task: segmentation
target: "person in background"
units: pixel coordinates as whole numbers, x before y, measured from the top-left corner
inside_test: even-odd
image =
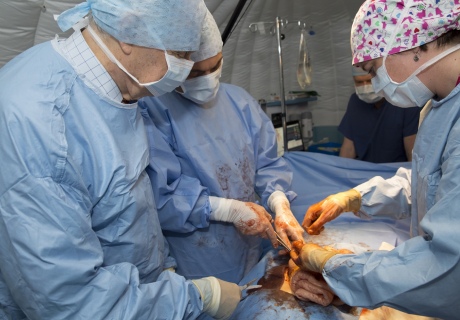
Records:
[[[272,218],[265,208],[275,215],[274,223],[276,229],[285,241],[302,239],[303,229],[290,211],[290,202],[296,195],[291,189],[292,173],[284,159],[277,156],[275,131],[270,120],[263,112],[257,102],[244,89],[219,82],[223,65],[221,36],[213,17],[209,15],[202,33],[200,50],[191,55],[195,63],[185,83],[175,92],[158,97],[148,97],[140,101],[146,123],[150,123],[149,137],[151,152],[150,165],[147,171],[154,186],[164,186],[154,190],[162,228],[170,246],[172,256],[176,258],[179,272],[190,278],[199,278],[212,275],[228,281],[239,282],[260,259],[263,249],[261,237],[268,237],[274,247],[278,246],[271,222]],[[161,147],[161,139],[165,139],[176,156],[168,154]],[[157,138],[156,127],[164,137]],[[259,195],[261,205],[256,203]]]
[[[390,251],[375,251],[356,255],[331,252],[313,244],[306,244],[293,251],[292,257],[301,268],[322,273],[332,290],[348,305],[365,307],[371,309],[384,305],[409,313],[445,319],[457,319],[460,312],[458,284],[460,280],[460,217],[459,213],[460,201],[460,63],[460,1],[366,0],[356,15],[352,28],[351,44],[353,53],[353,64],[361,67],[372,75],[372,84],[376,93],[383,96],[394,105],[405,108],[415,105],[428,110],[419,128],[413,152],[412,171],[400,167],[394,177],[387,179],[376,177],[350,190],[331,195],[308,209],[303,224],[309,234],[318,234],[325,223],[350,210],[361,216],[386,216],[398,219],[411,216],[411,238]]]
[[[372,75],[356,66],[352,66],[352,72],[356,92],[351,95],[346,112],[338,128],[344,137],[339,156],[343,157],[377,163],[404,162],[412,160],[412,152],[418,127],[420,108],[416,106],[409,108],[398,108],[374,92],[371,82]]]
[[[67,39],[57,39],[35,46],[13,59],[0,70],[0,125],[2,169],[0,173],[0,319],[195,319],[202,313],[221,319],[229,318],[240,299],[241,293],[239,286],[212,277],[191,281],[173,272],[175,261],[171,258],[159,224],[151,183],[145,171],[149,158],[147,138],[136,100],[146,95],[159,95],[173,90],[186,79],[193,64],[189,59],[190,52],[198,49],[203,20],[207,10],[202,0],[136,0],[88,0],[61,14],[56,20],[63,31],[74,26],[75,32]]]

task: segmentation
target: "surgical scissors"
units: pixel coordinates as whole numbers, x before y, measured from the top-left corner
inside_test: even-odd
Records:
[[[245,284],[246,285],[239,286],[241,291],[241,300],[245,299],[248,295],[248,291],[251,290],[257,289],[262,287],[262,285],[254,285],[253,283],[259,279],[254,279]]]

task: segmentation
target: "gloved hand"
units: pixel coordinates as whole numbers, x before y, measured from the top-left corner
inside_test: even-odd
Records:
[[[313,243],[307,243],[305,244],[301,241],[295,241],[292,245],[292,249],[290,253],[291,258],[302,270],[315,272],[322,273],[324,266],[329,259],[336,255],[340,252],[332,248],[327,249],[317,245]]]
[[[250,202],[244,202],[236,200],[216,197],[209,197],[211,205],[211,214],[210,219],[216,221],[220,221],[233,223],[235,226],[242,234],[249,235],[259,236],[264,238],[268,237],[274,247],[277,248],[278,244],[275,232],[271,224],[272,218],[270,214],[260,205]]]
[[[270,208],[275,214],[275,228],[278,233],[284,242],[289,245],[291,244],[290,240],[294,241],[303,239],[303,230],[302,228],[290,209],[290,204],[286,196],[283,192],[279,191],[274,191],[270,196],[267,203]]]
[[[289,277],[291,290],[298,299],[305,301],[311,301],[319,304],[323,306],[327,306],[332,303],[334,303],[335,293],[330,288],[324,279],[321,274],[302,270],[291,260],[289,262]]]
[[[357,213],[361,206],[361,195],[356,189],[350,189],[350,190],[331,195],[319,202],[311,206],[307,211],[301,226],[311,235],[316,235],[320,233],[324,224],[338,217],[343,212],[351,212]]]
[[[192,281],[195,285],[200,293],[203,304],[203,312],[215,319],[224,320],[230,318],[230,317],[236,308],[241,298],[241,288],[236,284],[228,282],[212,277],[207,277],[205,278],[197,279]]]

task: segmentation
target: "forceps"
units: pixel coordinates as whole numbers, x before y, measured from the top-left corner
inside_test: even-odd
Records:
[[[292,250],[289,247],[280,236],[275,230],[275,235],[276,233],[278,243],[286,250],[289,252]]]
[[[274,225],[273,226],[274,222],[274,221],[272,218],[271,221],[270,221],[273,227],[273,229],[276,235],[278,243],[284,248],[286,248],[284,249],[288,251],[286,252],[290,252],[292,250],[289,247],[280,236],[276,231]]]

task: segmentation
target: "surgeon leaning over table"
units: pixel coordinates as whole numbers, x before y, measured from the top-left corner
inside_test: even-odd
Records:
[[[147,170],[153,184],[162,228],[170,245],[171,253],[177,261],[179,272],[187,277],[194,278],[212,275],[233,282],[239,282],[244,276],[260,259],[263,249],[261,236],[269,238],[273,246],[278,246],[270,221],[271,217],[265,208],[269,209],[275,216],[274,222],[276,230],[286,241],[302,239],[303,230],[290,210],[290,201],[296,196],[290,189],[292,173],[284,159],[277,157],[275,132],[271,122],[254,99],[245,90],[232,85],[219,83],[223,63],[221,36],[214,20],[210,14],[202,34],[200,50],[192,54],[192,59],[196,61],[187,80],[177,91],[160,97],[144,98],[139,103],[146,121],[151,123],[149,132],[151,164]],[[160,151],[161,137],[157,139],[156,128],[157,126],[176,156],[166,155],[164,149]],[[254,203],[259,195],[261,199],[261,205]]]
[[[226,319],[231,315],[241,296],[239,286],[212,277],[190,281],[172,271],[175,265],[161,231],[150,181],[145,169],[149,162],[149,149],[144,125],[136,100],[146,95],[160,95],[174,89],[186,79],[193,64],[188,58],[191,51],[198,50],[202,25],[207,9],[201,0],[89,0],[59,15],[57,21],[63,31],[75,26],[76,31],[67,39],[57,39],[35,46],[18,56],[0,69],[0,156],[2,163],[0,174],[0,319],[195,319],[203,312],[215,318]]]
[[[351,39],[354,63],[373,75],[372,82],[375,92],[383,96],[390,102],[398,107],[424,106],[427,101],[431,100],[424,110],[426,114],[418,132],[413,152],[412,171],[399,169],[395,176],[387,180],[377,177],[348,191],[332,195],[308,209],[303,224],[310,234],[319,233],[325,223],[335,218],[343,212],[352,211],[359,215],[401,217],[411,216],[411,238],[391,251],[378,251],[355,255],[341,255],[336,252],[329,252],[313,244],[306,244],[291,256],[304,269],[321,272],[332,290],[345,302],[350,305],[371,308],[386,305],[406,312],[446,319],[458,319],[460,312],[458,284],[460,280],[460,119],[460,21],[460,1],[367,0],[361,7],[354,20]]]

